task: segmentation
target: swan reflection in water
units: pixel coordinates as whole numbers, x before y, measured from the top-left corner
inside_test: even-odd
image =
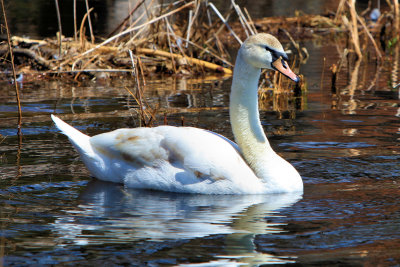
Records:
[[[292,205],[302,198],[302,193],[293,193],[262,195],[213,195],[181,194],[131,189],[126,189],[122,185],[96,180],[92,180],[87,186],[80,196],[80,203],[75,210],[65,210],[63,215],[59,216],[53,225],[60,246],[75,245],[95,245],[107,243],[123,243],[141,240],[162,241],[169,240],[202,238],[211,235],[222,234],[226,235],[225,255],[221,255],[213,264],[219,261],[224,264],[238,262],[256,264],[271,262],[290,262],[290,259],[283,258],[257,252],[253,243],[255,235],[261,234],[276,233],[281,231],[280,225],[267,223],[268,218],[280,216],[278,210]]]

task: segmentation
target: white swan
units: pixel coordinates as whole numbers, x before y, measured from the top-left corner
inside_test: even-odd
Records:
[[[258,34],[250,37],[244,42],[238,53],[234,70],[230,101],[230,116],[232,129],[237,145],[221,135],[205,130],[189,127],[160,126],[153,128],[120,129],[90,137],[82,133],[53,115],[52,118],[56,125],[70,140],[77,150],[92,175],[102,180],[123,183],[128,187],[190,193],[219,194],[258,194],[303,191],[303,185],[301,177],[294,167],[274,152],[269,143],[260,122],[258,110],[258,81],[262,68],[275,69],[297,82],[299,78],[291,71],[286,62],[287,56],[278,40],[270,34]]]

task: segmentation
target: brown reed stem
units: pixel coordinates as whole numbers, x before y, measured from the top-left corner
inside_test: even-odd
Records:
[[[357,17],[357,13],[355,8],[355,4],[356,0],[349,0],[348,3],[350,9],[351,21],[351,29],[352,41],[354,45],[354,48],[358,58],[361,59],[362,59],[362,55],[360,47],[359,37],[358,28]]]
[[[90,10],[88,0],[85,0],[87,15],[87,16],[89,27],[91,39],[91,43],[93,44],[95,40],[93,32],[91,20],[90,14],[91,8]]]
[[[379,60],[383,57],[382,56],[378,47],[373,37],[369,31],[362,18],[359,18],[361,17],[357,15],[357,19],[360,24],[361,24],[366,34],[371,41],[374,47]]]
[[[84,16],[82,20],[79,33],[80,35],[80,40],[81,48],[84,49],[85,42],[84,27],[85,21],[88,17],[88,16],[93,9],[93,8],[89,9],[88,11]]]
[[[55,2],[57,17],[59,30],[58,39],[59,52],[58,57],[61,58],[62,52],[62,28],[60,12],[58,0],[55,0]]]
[[[10,33],[7,20],[6,13],[4,5],[4,0],[1,0],[2,11],[4,19],[5,26],[7,34],[7,41],[10,55],[12,68],[13,78],[15,89],[16,97],[18,108],[18,136],[22,136],[21,130],[22,114],[20,99],[19,90],[16,75],[14,60],[13,49],[12,49]]]
[[[393,0],[394,16],[395,34],[396,35],[392,37],[394,38],[399,36],[400,26],[400,15],[399,0]]]
[[[76,43],[77,39],[77,21],[76,6],[76,0],[73,0],[73,12],[74,28],[74,40]]]

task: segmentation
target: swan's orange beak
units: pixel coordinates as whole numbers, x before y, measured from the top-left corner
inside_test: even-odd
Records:
[[[300,79],[289,67],[286,61],[280,57],[272,63],[272,66],[278,71],[295,82],[299,82],[300,80]]]

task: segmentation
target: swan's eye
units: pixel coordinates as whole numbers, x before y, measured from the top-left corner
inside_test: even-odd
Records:
[[[271,53],[272,57],[272,61],[278,60],[281,56],[282,60],[282,65],[286,68],[287,67],[285,63],[283,63],[284,61],[288,61],[288,55],[287,57],[286,53],[279,51],[276,50],[267,46],[266,45],[265,50]]]
[[[288,67],[285,60],[281,57],[281,61],[282,65],[286,70]]]

